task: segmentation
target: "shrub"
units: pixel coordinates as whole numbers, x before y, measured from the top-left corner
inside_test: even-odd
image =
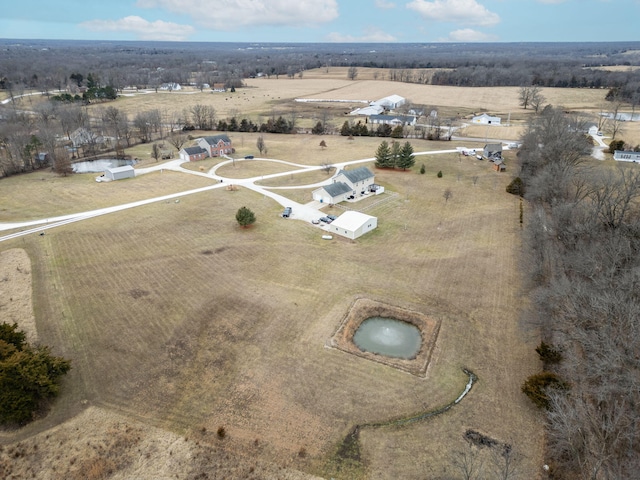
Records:
[[[226,435],[226,431],[224,427],[223,426],[219,426],[217,430],[217,435],[219,439],[224,439]]]
[[[626,143],[622,140],[614,140],[610,142],[609,147],[608,153],[614,153],[615,150],[624,150],[625,144]]]
[[[236,215],[236,219],[239,225],[243,227],[246,227],[255,223],[256,219],[255,214],[248,208],[243,206],[237,211]]]
[[[426,169],[424,164],[422,164],[420,170],[420,174],[424,174],[426,173]]]
[[[548,344],[543,341],[536,349],[536,351],[543,362],[547,365],[555,364],[559,363],[562,359],[562,353]]]
[[[509,184],[506,188],[506,192],[514,195],[523,196],[524,194],[524,184],[520,177],[515,177]]]
[[[556,390],[568,390],[569,385],[565,382],[557,375],[551,372],[542,371],[543,372],[530,376],[521,387],[522,391],[539,408],[550,409],[550,399],[547,392],[551,389]]]
[[[442,178],[443,176],[442,171],[438,171],[437,176],[438,178]]]

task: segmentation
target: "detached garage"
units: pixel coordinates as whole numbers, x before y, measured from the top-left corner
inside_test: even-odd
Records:
[[[330,224],[329,225],[328,231],[347,238],[355,239],[376,228],[377,226],[377,217],[375,217],[354,211],[346,211]]]
[[[129,165],[124,166],[111,168],[108,168],[105,172],[105,177],[109,180],[117,180],[135,177],[135,171],[133,167]]]

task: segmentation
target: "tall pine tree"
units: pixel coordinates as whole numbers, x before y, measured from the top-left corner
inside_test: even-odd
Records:
[[[376,159],[375,166],[379,168],[389,168],[394,166],[391,163],[391,150],[387,141],[383,141],[379,146],[376,152],[375,157]]]
[[[412,146],[409,142],[405,142],[400,151],[399,157],[396,166],[405,170],[414,166],[415,162],[415,157],[413,154],[414,151]]]

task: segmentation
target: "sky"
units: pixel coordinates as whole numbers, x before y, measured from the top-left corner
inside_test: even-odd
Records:
[[[328,0],[4,0],[0,15],[0,38],[12,39],[139,40],[214,42],[338,42],[426,43],[439,42],[536,42],[639,41],[640,0]]]

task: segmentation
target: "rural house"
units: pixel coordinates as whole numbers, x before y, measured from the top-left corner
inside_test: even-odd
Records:
[[[369,115],[369,122],[372,124],[387,124],[392,126],[396,126],[401,125],[401,126],[410,125],[412,126],[416,124],[417,120],[416,116],[394,115]]]
[[[333,180],[332,184],[326,185],[315,190],[312,194],[315,201],[332,204],[339,203],[345,200],[350,196],[364,193],[370,191],[370,186],[374,184],[375,176],[367,167],[361,167],[351,170],[340,170]]]
[[[631,162],[635,163],[640,161],[640,152],[632,151],[626,151],[614,150],[614,160],[618,161]]]
[[[489,160],[493,161],[497,159],[502,159],[502,144],[498,143],[488,144],[484,145],[483,153],[484,157]]]
[[[329,225],[328,231],[345,237],[353,240],[376,228],[377,226],[377,218],[357,211],[346,211],[330,224]]]
[[[481,114],[483,115],[476,116],[472,118],[472,124],[495,125],[501,125],[501,117],[491,116],[485,113]]]
[[[69,137],[74,148],[89,146],[94,147],[98,145],[103,145],[107,143],[107,138],[102,135],[99,135],[92,131],[83,127],[79,127],[70,134]]]
[[[208,156],[213,157],[218,157],[222,155],[233,153],[234,150],[230,139],[227,135],[221,134],[223,135],[209,136],[197,139],[198,146],[207,151]]]
[[[195,161],[202,160],[208,157],[208,151],[199,146],[195,146],[193,147],[186,147],[180,150],[179,156],[181,160],[185,161]]]

